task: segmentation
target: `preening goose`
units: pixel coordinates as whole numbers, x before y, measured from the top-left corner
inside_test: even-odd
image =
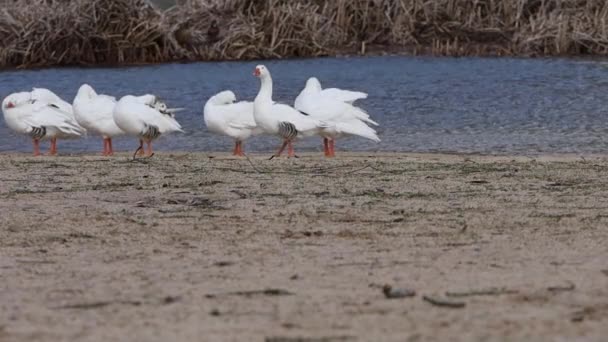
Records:
[[[356,92],[332,88],[323,90],[320,83],[317,78],[313,77],[307,80],[305,88],[301,92],[296,99],[294,104],[296,109],[314,118],[321,120],[327,124],[327,127],[323,128],[320,134],[324,139],[324,152],[327,157],[335,157],[335,139],[340,136],[345,135],[354,135],[363,137],[378,142],[380,141],[375,130],[368,126],[367,124],[378,125],[375,121],[371,120],[368,114],[362,109],[353,105],[356,100],[366,98],[367,94],[360,92]]]
[[[208,129],[212,132],[229,136],[235,139],[235,146],[233,154],[239,156],[244,156],[242,143],[252,135],[260,133],[261,129],[257,128],[254,118],[253,109],[253,102],[245,101],[236,102],[236,95],[231,91],[227,90],[219,93],[209,98],[204,107],[204,120]]]
[[[183,132],[182,128],[175,118],[173,114],[178,109],[173,109],[167,108],[166,104],[153,95],[148,94],[141,96],[126,95],[119,100],[114,108],[113,117],[116,124],[125,133],[139,138],[140,142],[138,151],[143,151],[143,143],[146,142],[147,146],[147,156],[153,156],[152,141],[164,134],[172,132]]]
[[[74,115],[79,124],[91,132],[97,133],[103,137],[103,156],[113,155],[112,138],[125,133],[114,123],[113,112],[114,108],[117,102],[114,97],[105,95],[97,94],[93,88],[87,84],[83,84],[79,89],[77,94],[73,102]]]
[[[49,151],[50,156],[57,154],[56,141],[57,138],[77,138],[84,134],[85,130],[77,123],[71,114],[62,110],[56,105],[33,99],[31,92],[21,92],[12,94],[5,98],[2,103],[2,110],[7,126],[18,133],[27,135],[32,138],[34,147],[34,155],[40,155],[39,142],[43,139],[51,139],[51,147]]]

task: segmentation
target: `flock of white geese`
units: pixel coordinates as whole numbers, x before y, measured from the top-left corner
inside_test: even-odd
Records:
[[[253,135],[264,134],[279,136],[283,141],[280,148],[271,158],[280,156],[286,147],[290,158],[296,156],[292,143],[295,139],[308,136],[319,136],[323,138],[325,157],[335,157],[334,140],[343,135],[359,136],[379,142],[376,131],[368,125],[378,126],[363,109],[355,106],[354,102],[368,97],[365,93],[334,88],[322,89],[320,82],[314,77],[308,79],[305,87],[297,97],[293,106],[274,102],[272,98],[273,86],[269,69],[262,65],[257,65],[252,74],[261,80],[260,90],[253,102],[244,101],[236,102],[236,96],[231,90],[223,91],[209,98],[204,107],[204,122],[211,132],[227,135],[235,139],[234,155],[244,156],[243,142]],[[7,126],[16,132],[29,136],[33,141],[34,155],[40,155],[40,140],[50,139],[49,155],[57,155],[57,139],[79,138],[89,132],[100,135],[103,139],[103,155],[113,155],[112,138],[123,134],[139,138],[139,147],[135,154],[153,156],[152,142],[161,135],[184,131],[174,116],[182,108],[170,108],[156,96],[148,94],[140,96],[127,95],[117,100],[112,96],[97,94],[91,86],[83,83],[71,105],[46,88],[35,88],[30,92],[20,92],[11,94],[2,101],[2,110]]]

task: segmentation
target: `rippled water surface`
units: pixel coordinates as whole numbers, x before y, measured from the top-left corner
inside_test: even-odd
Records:
[[[337,149],[361,151],[389,151],[510,153],[521,154],[571,152],[598,153],[608,152],[608,66],[603,62],[556,59],[515,59],[371,57],[367,58],[331,58],[264,62],[271,70],[274,80],[275,100],[292,103],[308,77],[317,76],[324,86],[366,91],[370,98],[360,103],[380,124],[378,130],[382,143],[375,143],[362,138],[347,138],[339,141]],[[15,91],[28,90],[33,86],[50,88],[70,103],[81,83],[89,83],[100,93],[115,95],[153,93],[159,95],[173,107],[186,107],[186,111],[178,113],[178,119],[187,132],[164,137],[155,144],[158,150],[199,151],[218,151],[232,149],[231,139],[209,133],[203,123],[202,108],[208,97],[221,90],[232,89],[239,99],[254,99],[260,83],[251,73],[257,62],[213,62],[215,63],[173,64],[140,67],[91,69],[69,68],[0,72],[0,97]],[[2,122],[0,126],[0,151],[31,151],[31,145],[28,138],[16,135]],[[81,140],[60,142],[60,151],[91,152],[102,150],[101,138],[89,137]],[[246,142],[246,149],[252,151],[270,151],[279,146],[277,137],[255,137]],[[309,138],[297,143],[299,150],[321,150],[320,138]],[[133,138],[116,139],[115,149],[133,150],[137,145]]]

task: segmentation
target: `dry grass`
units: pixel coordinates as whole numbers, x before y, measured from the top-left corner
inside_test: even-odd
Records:
[[[153,63],[165,61],[270,58],[316,56],[366,52],[370,47],[375,51],[390,51],[444,55],[509,55],[532,56],[559,55],[608,55],[608,3],[602,0],[339,0],[330,1],[310,0],[187,0],[165,12],[155,9],[142,0],[18,0],[5,3],[0,13],[0,66],[88,65],[94,64]]]
[[[0,64],[4,66],[29,66],[93,64],[137,63],[142,62],[151,63],[165,61],[179,55],[175,53],[176,48],[167,38],[161,13],[151,7],[143,0],[123,0],[65,1],[23,0],[5,5],[0,14],[0,41],[5,42],[0,51]]]

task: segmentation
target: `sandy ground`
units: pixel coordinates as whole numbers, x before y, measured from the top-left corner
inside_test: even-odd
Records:
[[[419,154],[344,154],[331,161],[309,153],[298,159],[266,160],[267,155],[253,155],[250,160],[233,158],[223,153],[161,153],[146,161],[131,162],[126,154],[111,158],[90,156],[32,157],[21,154],[0,154],[0,341],[336,341],[405,341],[450,340],[470,341],[573,340],[605,341],[608,331],[608,158],[561,156],[533,158]],[[414,297],[386,299],[382,287],[387,283],[402,292],[414,289]]]

